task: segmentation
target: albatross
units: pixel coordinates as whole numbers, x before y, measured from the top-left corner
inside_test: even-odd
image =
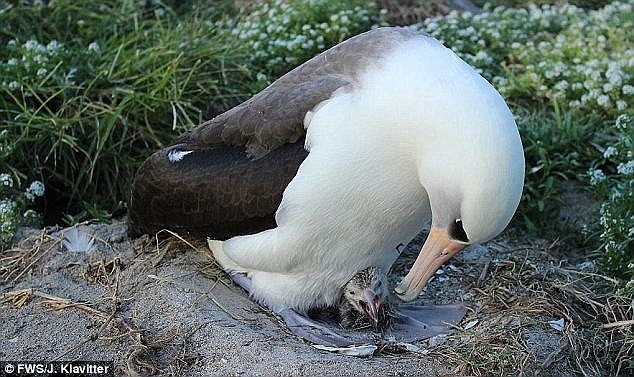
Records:
[[[404,28],[378,28],[346,40],[300,65],[248,100],[179,137],[172,145],[153,154],[141,165],[134,180],[129,213],[131,233],[150,233],[166,228],[204,234],[218,264],[235,276],[241,275],[253,298],[279,313],[290,309],[302,314],[313,308],[336,306],[342,296],[342,288],[358,273],[372,266],[388,272],[403,247],[429,222],[432,228],[414,264],[395,290],[401,301],[414,301],[438,267],[469,244],[485,242],[499,234],[508,224],[520,201],[524,178],[523,148],[512,113],[499,93],[467,63],[430,36]]]

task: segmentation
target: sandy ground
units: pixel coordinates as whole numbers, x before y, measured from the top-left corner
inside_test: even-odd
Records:
[[[173,238],[159,242],[153,238],[128,239],[124,220],[107,225],[79,226],[95,238],[94,249],[86,253],[66,251],[62,243],[64,229],[31,230],[31,237],[3,257],[0,272],[5,282],[0,285],[4,297],[0,301],[0,360],[52,359],[71,360],[114,360],[118,375],[181,375],[196,376],[219,375],[413,375],[421,376],[466,375],[474,371],[469,358],[481,351],[487,357],[501,357],[503,362],[512,362],[517,348],[484,351],[459,348],[469,343],[457,338],[439,346],[421,342],[420,347],[432,351],[426,355],[408,352],[391,353],[384,350],[369,358],[352,357],[319,350],[290,334],[277,318],[249,300],[241,289],[233,285],[215,265],[200,240],[192,246]],[[466,302],[472,309],[455,334],[473,338],[490,336],[488,328],[499,322],[499,313],[504,320],[514,318],[478,301],[485,301],[477,290],[486,292],[487,271],[505,261],[498,255],[512,248],[506,241],[499,241],[487,245],[471,247],[444,267],[426,288],[419,301],[423,303],[445,303]],[[566,343],[564,333],[548,325],[548,320],[555,320],[540,312],[533,315],[527,312],[517,317],[520,324],[508,322],[504,327],[516,332],[522,348],[518,353],[523,372],[559,376],[574,375],[568,363],[552,362],[553,354],[561,359],[562,344]],[[423,239],[421,235],[411,243],[395,265],[392,280],[404,273],[413,260]],[[517,371],[517,365],[511,364],[501,371]]]

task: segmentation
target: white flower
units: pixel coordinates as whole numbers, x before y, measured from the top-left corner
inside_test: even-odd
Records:
[[[627,103],[625,101],[621,100],[617,100],[616,103],[617,110],[625,110],[627,107]]]
[[[474,56],[475,60],[481,61],[485,63],[488,63],[492,61],[493,60],[485,51],[481,50]]]
[[[12,39],[8,41],[7,46],[15,46],[17,43],[15,39]]]
[[[612,146],[609,146],[604,150],[603,157],[607,159],[618,154],[618,152],[616,148]]]
[[[36,197],[41,197],[43,196],[45,192],[45,188],[42,182],[35,180],[30,185],[27,189],[26,192]]]
[[[616,69],[612,70],[613,69],[608,69],[606,72],[606,76],[611,84],[619,86],[622,84],[623,78],[623,73],[620,69]]]
[[[0,216],[12,213],[16,207],[16,203],[8,199],[2,199],[4,200],[0,200]]]
[[[630,85],[624,85],[622,88],[622,90],[623,94],[628,95],[634,94],[634,86]]]
[[[40,64],[44,63],[48,61],[48,57],[44,55],[38,54],[34,56],[33,59],[36,63]]]
[[[604,107],[609,107],[610,105],[610,100],[608,96],[606,95],[601,95],[597,97],[597,104]]]
[[[629,175],[634,173],[634,160],[630,160],[630,161],[622,163],[620,163],[617,167],[617,172],[620,174],[625,175]]]
[[[7,61],[7,65],[17,65],[18,63],[18,59],[14,58],[12,58]]]
[[[617,117],[617,118],[615,122],[615,127],[618,129],[626,129],[631,121],[630,117],[626,114],[622,114]]]
[[[568,82],[565,80],[563,80],[554,85],[554,88],[560,91],[565,91],[569,86]]]
[[[599,169],[595,169],[597,170],[591,171],[589,172],[591,185],[595,186],[596,185],[605,179],[605,175],[603,171]]]
[[[30,40],[24,45],[26,49],[34,52],[43,53],[47,53],[46,46],[45,46],[34,40]]]
[[[38,45],[37,41],[33,40],[29,40],[22,46],[28,50],[34,50],[36,49]]]
[[[13,187],[13,180],[11,176],[9,174],[3,173],[4,174],[0,174],[0,186]]]
[[[51,40],[47,46],[47,50],[53,52],[58,51],[61,45],[55,40]]]
[[[569,102],[569,106],[572,108],[577,109],[581,108],[582,104],[581,101],[577,100],[574,100]]]
[[[39,68],[36,74],[37,74],[37,76],[41,77],[47,74],[47,69],[43,68]]]
[[[88,49],[89,51],[98,52],[99,52],[100,48],[99,44],[97,42],[93,42],[89,44]]]
[[[8,86],[9,89],[12,90],[18,89],[20,86],[19,82],[13,81],[9,83]]]

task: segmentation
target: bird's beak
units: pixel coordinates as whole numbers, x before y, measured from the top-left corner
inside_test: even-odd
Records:
[[[362,306],[365,311],[367,316],[374,321],[375,324],[377,324],[379,320],[378,316],[380,305],[381,307],[381,302],[380,298],[373,290],[368,288],[364,290],[363,295],[363,302],[366,304]]]
[[[413,266],[409,272],[401,282],[394,290],[402,301],[412,301],[418,296],[428,281],[440,266],[453,256],[463,249],[466,245],[449,239],[448,233],[443,229],[432,227],[427,239],[424,244]]]

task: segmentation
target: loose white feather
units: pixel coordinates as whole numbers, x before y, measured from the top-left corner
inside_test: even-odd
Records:
[[[80,230],[75,227],[71,227],[64,231],[64,235],[63,244],[68,251],[75,253],[86,253],[92,251],[94,247],[94,238],[88,233],[84,231]]]

